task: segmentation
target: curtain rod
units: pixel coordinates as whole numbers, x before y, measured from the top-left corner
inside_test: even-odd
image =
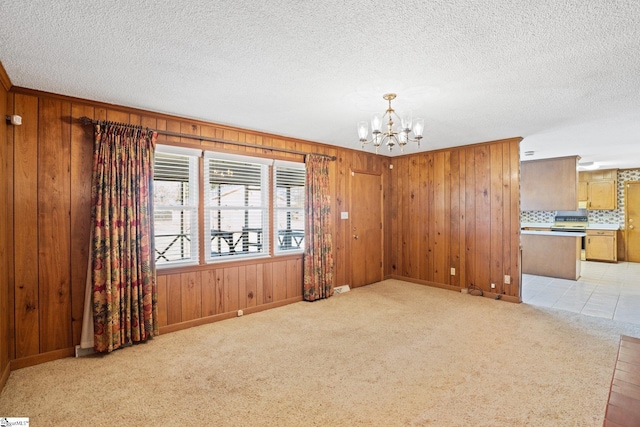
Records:
[[[301,155],[305,156],[311,154],[323,157],[327,157],[334,162],[338,157],[317,153],[311,153],[283,148],[259,146],[253,144],[216,138],[179,133],[175,132],[154,129],[153,131],[164,135],[192,139],[202,141],[221,143],[260,149],[287,153]],[[91,124],[106,125],[108,124],[142,129],[142,126],[107,121],[95,120],[85,116],[78,119],[82,124]]]

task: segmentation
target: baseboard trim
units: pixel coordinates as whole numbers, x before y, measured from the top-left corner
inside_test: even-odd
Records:
[[[160,327],[160,334],[175,332],[193,327],[211,323],[236,317],[238,317],[237,311],[233,311],[231,312],[223,313],[173,324]],[[279,301],[241,309],[244,315],[250,314],[299,302],[303,300],[302,296],[299,296]]]
[[[0,379],[0,391],[2,390],[9,376],[10,372],[16,370],[68,357],[74,357],[76,353],[75,347],[72,347],[12,360],[11,360],[4,370]],[[238,316],[237,311],[196,319],[189,321],[160,327],[160,334],[168,333],[218,321],[231,318]],[[250,307],[242,309],[244,315],[250,314],[302,301],[302,296],[291,298],[254,307]]]
[[[15,370],[40,364],[67,357],[73,357],[75,354],[75,347],[70,347],[72,348],[67,348],[44,353],[13,360],[10,362],[11,370]]]
[[[391,275],[390,279],[395,279],[428,286],[433,287],[460,292],[461,288],[457,286],[448,285],[429,281],[420,279],[411,278],[395,275]]]
[[[498,299],[513,303],[520,303],[522,302],[519,297],[509,296],[511,295],[492,293],[494,292],[483,292],[483,296],[488,298],[495,299],[498,295],[501,297]]]
[[[405,281],[422,285],[455,291],[456,292],[461,292],[462,288],[461,287],[444,284],[418,279],[404,277],[396,275],[392,275],[388,278]],[[483,291],[483,297],[495,299],[498,294],[501,300],[513,303],[521,303],[522,301],[519,297],[502,294],[499,294],[492,292]]]
[[[7,363],[0,377],[0,393],[1,393],[5,386],[8,380],[11,371],[11,367],[10,363]]]

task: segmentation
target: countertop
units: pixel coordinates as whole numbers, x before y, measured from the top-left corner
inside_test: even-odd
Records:
[[[620,228],[619,224],[609,224],[589,223],[587,227],[588,230],[619,230]],[[521,223],[522,228],[528,227],[543,228],[551,228],[553,225],[553,223]]]
[[[551,228],[553,225],[553,223],[521,223],[521,228],[529,227],[542,228]]]
[[[526,230],[521,230],[521,235],[538,235],[555,236],[578,237],[585,237],[587,233],[579,232],[572,232],[552,231],[548,231]]]
[[[588,230],[619,230],[620,228],[619,224],[589,224],[587,227]]]

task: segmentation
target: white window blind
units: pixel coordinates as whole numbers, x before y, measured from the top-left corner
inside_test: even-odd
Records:
[[[224,156],[216,157],[216,153],[208,152],[205,156],[204,184],[205,188],[205,235],[208,240],[206,254],[208,261],[230,257],[243,257],[260,255],[268,253],[268,182],[266,178],[269,169],[262,159],[237,156]]]
[[[155,153],[153,197],[154,203],[154,225],[156,260],[157,266],[183,264],[198,263],[198,159],[199,151],[172,147],[166,147],[158,145]]]
[[[276,253],[284,253],[299,252],[304,250],[305,219],[305,176],[306,172],[304,164],[286,162],[275,162],[273,174],[274,178],[274,244]]]

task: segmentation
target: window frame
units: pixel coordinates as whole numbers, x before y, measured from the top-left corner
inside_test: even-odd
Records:
[[[306,214],[305,210],[306,180],[306,166],[304,163],[279,160],[274,160],[272,170],[272,178],[271,183],[273,191],[272,205],[273,219],[273,248],[274,256],[278,256],[300,254],[304,253],[306,241],[305,243]],[[302,206],[298,208],[289,206],[278,206],[278,168],[293,170],[298,170],[303,172],[302,181]],[[292,229],[288,218],[288,226],[289,236],[285,235],[284,239],[289,239],[288,245],[296,245],[296,248],[284,249],[280,247],[281,240],[280,231],[278,224],[278,217],[280,212],[298,212],[302,218],[302,223],[301,228]],[[302,235],[300,238],[300,231]]]
[[[199,196],[200,192],[199,173],[199,159],[201,155],[201,150],[157,144],[154,155],[154,183],[152,196],[154,199],[153,207],[154,235],[154,259],[157,269],[161,269],[191,266],[196,266],[200,264],[200,245]],[[160,205],[155,202],[156,181],[161,181],[156,178],[155,169],[155,163],[158,156],[163,154],[170,155],[174,155],[187,157],[189,164],[189,190],[188,203],[184,205]],[[160,255],[158,251],[157,238],[158,221],[156,220],[155,215],[156,211],[167,212],[181,212],[186,211],[190,212],[190,232],[187,239],[189,242],[191,257],[170,261],[160,261],[160,259],[166,252],[168,248]],[[169,247],[174,244],[170,242]]]
[[[201,183],[203,187],[203,214],[204,218],[202,236],[206,236],[204,243],[204,255],[203,264],[210,264],[259,258],[266,258],[271,256],[269,235],[270,231],[269,220],[272,207],[269,201],[270,184],[269,175],[269,166],[274,161],[270,159],[212,151],[204,151],[203,176]],[[210,161],[238,163],[244,163],[259,166],[260,170],[260,206],[249,206],[245,195],[244,205],[224,206],[219,206],[214,209],[208,204],[210,199]],[[217,239],[224,239],[229,251],[223,255],[213,256],[209,242],[214,239],[209,237],[213,234],[210,225],[212,209],[222,212],[245,210],[245,223],[240,230],[220,230],[221,235]],[[246,211],[259,211],[261,227],[254,227],[253,232],[247,223],[249,215]],[[247,245],[248,251],[237,251],[237,245]],[[256,241],[248,242],[254,232],[256,233]],[[259,250],[251,251],[252,248],[259,248]]]
[[[172,154],[190,157],[190,198],[193,204],[188,206],[191,216],[191,257],[185,260],[165,261],[160,262],[157,257],[158,253],[154,250],[157,270],[175,270],[175,272],[188,271],[194,268],[202,268],[212,264],[241,262],[250,260],[288,256],[298,256],[304,253],[304,244],[297,249],[283,250],[278,247],[278,229],[277,222],[278,212],[292,209],[287,207],[277,207],[277,171],[279,167],[298,169],[305,171],[305,188],[306,186],[306,166],[304,162],[288,161],[271,158],[230,153],[226,151],[214,151],[209,147],[197,148],[164,143],[156,145],[155,154]],[[261,246],[263,250],[247,253],[237,253],[232,256],[211,256],[209,216],[208,197],[209,188],[208,163],[211,159],[224,161],[241,162],[260,165],[261,187],[260,197],[262,201],[261,207],[259,207],[262,225]],[[168,215],[168,211],[185,210],[183,206],[173,207],[154,203],[152,217],[154,221],[154,240],[156,228],[155,211],[162,211],[162,215]],[[302,208],[292,208],[300,213],[303,219],[302,234],[306,225],[304,202]],[[223,210],[254,209],[250,206],[232,206],[219,208]],[[256,235],[253,233],[251,243],[255,245]],[[151,196],[155,198],[155,193]]]

